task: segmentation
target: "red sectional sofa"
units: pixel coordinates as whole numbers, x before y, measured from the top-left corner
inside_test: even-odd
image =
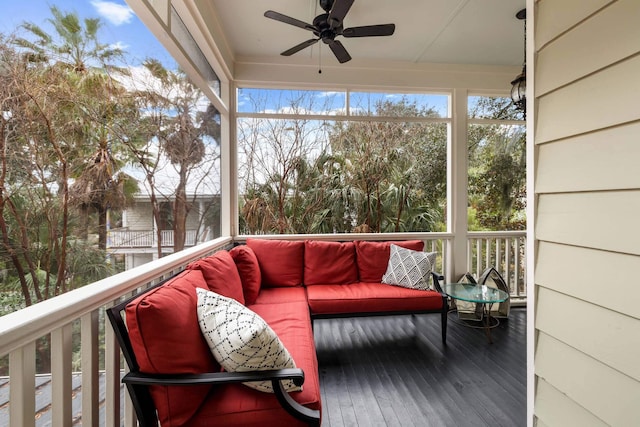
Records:
[[[159,285],[108,310],[108,314],[130,370],[123,380],[129,391],[141,425],[184,426],[222,426],[319,425],[321,408],[318,368],[312,329],[313,318],[435,312],[441,314],[443,344],[446,340],[447,298],[436,290],[416,290],[381,283],[389,260],[391,243],[417,251],[423,251],[422,241],[378,242],[366,241],[340,242],[248,239],[246,243],[193,262],[182,272]],[[213,356],[199,324],[197,287],[233,300],[262,318],[275,333],[295,363],[295,368],[242,372],[225,372]],[[250,388],[240,383],[257,380],[271,381],[275,393],[267,393]],[[302,386],[302,390],[288,393],[283,385],[286,379]]]

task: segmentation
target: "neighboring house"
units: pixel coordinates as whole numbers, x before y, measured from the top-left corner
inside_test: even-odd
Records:
[[[156,222],[153,215],[152,205],[149,196],[144,194],[138,194],[133,205],[122,212],[121,224],[111,224],[108,234],[107,249],[112,256],[124,255],[125,269],[130,269],[158,258],[158,246],[160,246],[163,255],[173,253],[174,238],[173,227],[173,198],[159,198],[160,216],[160,223]],[[212,239],[220,235],[220,222],[219,215],[220,195],[192,195],[187,196],[192,206],[187,218],[186,229],[185,246],[190,247]],[[157,230],[161,230],[161,244],[158,240]]]

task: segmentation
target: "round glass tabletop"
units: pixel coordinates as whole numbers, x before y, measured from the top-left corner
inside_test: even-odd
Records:
[[[504,291],[484,285],[457,283],[452,283],[448,284],[444,284],[442,289],[445,294],[456,299],[470,302],[483,303],[497,303],[502,302],[508,299],[509,295]]]

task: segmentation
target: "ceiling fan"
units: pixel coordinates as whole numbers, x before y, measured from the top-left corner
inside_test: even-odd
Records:
[[[340,40],[335,40],[336,36],[342,36],[348,38],[354,37],[391,36],[395,30],[395,24],[388,24],[361,26],[348,28],[343,28],[343,20],[355,0],[319,0],[320,7],[326,12],[315,17],[312,25],[269,9],[264,13],[265,17],[289,24],[310,31],[317,37],[305,41],[281,53],[284,56],[290,56],[316,43],[321,40],[328,45],[340,63],[344,63],[352,59]]]

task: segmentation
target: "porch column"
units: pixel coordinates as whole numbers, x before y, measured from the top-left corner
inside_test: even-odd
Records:
[[[231,83],[227,85],[229,91],[228,114],[221,114],[221,188],[220,231],[222,236],[234,236],[238,234],[238,182],[236,124],[235,112],[236,106],[235,84]]]
[[[452,122],[449,134],[448,155],[447,198],[448,202],[447,213],[447,224],[448,232],[453,233],[453,239],[447,247],[446,281],[451,282],[456,280],[467,271],[467,242],[468,220],[467,216],[468,198],[468,181],[467,102],[468,93],[466,89],[454,89],[451,104]]]

